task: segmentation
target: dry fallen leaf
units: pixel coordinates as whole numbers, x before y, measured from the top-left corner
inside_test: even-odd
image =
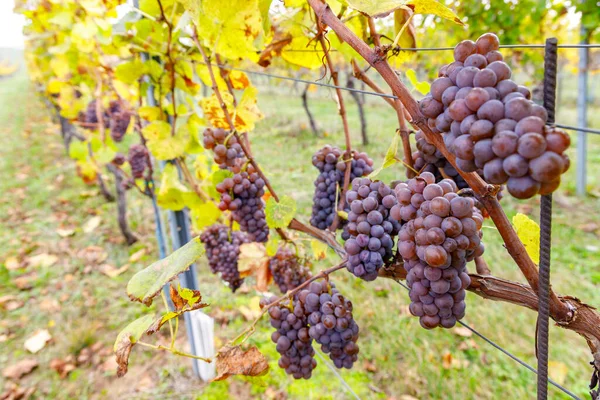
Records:
[[[449,352],[447,352],[443,354],[442,359],[442,367],[445,369],[450,369],[452,365],[453,358],[451,353]]]
[[[77,252],[77,256],[83,260],[85,264],[100,264],[104,262],[108,258],[108,254],[102,247],[96,246],[89,246]]]
[[[38,304],[38,308],[43,311],[50,312],[57,312],[61,310],[61,308],[60,303],[55,299],[46,297],[41,299],[40,303]]]
[[[20,276],[14,279],[13,282],[18,289],[21,290],[28,290],[33,288],[33,283],[37,278],[37,273],[28,273],[28,274]]]
[[[373,372],[371,373],[377,372],[377,368],[374,362],[373,362],[369,360],[364,360],[363,365],[364,369],[369,372]]]
[[[8,257],[4,262],[5,267],[9,270],[15,270],[21,268],[22,266],[17,257]]]
[[[76,369],[76,367],[69,358],[73,357],[68,357],[64,359],[57,358],[50,361],[50,368],[54,369],[59,375],[61,379],[65,379],[69,373]]]
[[[74,235],[75,231],[75,229],[71,228],[58,228],[57,230],[56,228],[56,233],[61,237],[68,237]]]
[[[0,308],[1,308],[7,311],[12,311],[22,307],[24,304],[24,302],[18,299],[16,296],[12,295],[6,295],[0,297]]]
[[[46,345],[52,338],[48,330],[44,329],[43,330],[39,330],[35,332],[32,336],[27,339],[24,344],[25,349],[32,353],[36,353],[43,349]]]
[[[452,333],[462,337],[471,337],[473,334],[470,330],[464,327],[456,327],[452,329]]]
[[[141,260],[141,258],[146,254],[146,250],[147,249],[143,248],[133,253],[129,258],[129,262],[131,263],[135,263]]]
[[[52,266],[58,261],[58,257],[56,255],[45,253],[40,253],[42,254],[35,255],[28,258],[27,260],[30,266],[34,267],[47,268]]]
[[[244,352],[239,346],[231,347],[226,346],[220,349],[217,355],[216,360],[217,376],[212,380],[217,381],[226,379],[230,376],[234,375],[255,376],[263,375],[269,368],[267,360],[254,345]]]
[[[266,253],[264,245],[257,243],[247,243],[240,246],[240,252],[238,260],[238,269],[241,277],[247,277],[253,275],[256,277],[257,285],[257,290],[262,292],[267,291],[269,286],[273,279],[269,266],[269,258]]]
[[[101,217],[97,216],[95,216],[91,218],[83,225],[83,229],[82,227],[84,233],[90,233],[94,231],[100,225],[101,221]]]
[[[247,321],[251,321],[257,318],[261,314],[260,303],[260,299],[257,295],[250,300],[249,306],[243,305],[239,307],[240,314],[241,313]]]
[[[445,352],[442,357],[442,365],[444,369],[448,369],[452,368],[456,369],[460,369],[468,367],[470,363],[469,362],[468,360],[454,358],[450,352]]]
[[[16,384],[11,382],[11,383],[7,384],[5,388],[4,392],[0,393],[0,400],[28,400],[35,392],[37,388],[32,387],[28,388],[23,388]]]
[[[24,359],[14,364],[3,369],[2,374],[5,378],[10,379],[17,380],[33,371],[39,364],[37,360],[33,358],[27,358],[29,359]]]
[[[112,278],[116,277],[123,273],[123,272],[127,271],[130,266],[130,264],[126,264],[119,268],[115,268],[114,266],[107,264],[103,264],[98,267],[99,271],[104,274]]]

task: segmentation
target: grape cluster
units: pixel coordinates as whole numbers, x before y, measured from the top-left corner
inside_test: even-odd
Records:
[[[343,151],[333,146],[327,145],[314,154],[312,160],[313,165],[319,170],[319,175],[314,183],[315,191],[313,198],[313,203],[312,216],[310,221],[311,225],[319,229],[325,229],[331,225],[334,220],[336,213],[336,205],[339,200],[338,194],[343,186],[345,172],[347,164],[343,159]],[[373,170],[373,160],[368,157],[366,153],[353,152],[350,164],[351,171],[350,180],[370,174]]]
[[[570,162],[564,152],[570,144],[570,138],[565,132],[545,126],[547,119],[547,112],[543,107],[532,102],[529,89],[516,83],[510,79],[512,72],[498,51],[500,41],[494,34],[486,33],[475,42],[467,40],[460,42],[454,49],[455,61],[441,68],[437,79],[431,85],[430,93],[420,103],[421,112],[428,118],[428,125],[436,132],[445,132],[444,139],[447,148],[455,155],[458,168],[466,172],[474,172],[481,168],[485,181],[494,184],[506,184],[508,190],[514,197],[522,199],[553,192],[560,185],[560,175],[568,169]]]
[[[308,288],[299,292],[297,296],[298,304],[294,309],[301,308],[304,314],[308,316],[307,320],[309,325],[308,335],[321,345],[321,350],[328,355],[337,368],[345,368],[350,369],[356,360],[359,349],[357,344],[359,328],[352,315],[353,308],[352,303],[344,298],[335,287],[333,283],[324,280],[320,282],[312,282]]]
[[[112,161],[112,163],[118,166],[122,166],[127,160],[127,158],[124,154],[120,153],[116,153]]]
[[[224,225],[220,224],[214,224],[204,230],[200,237],[201,242],[205,245],[206,253],[211,271],[216,274],[220,274],[221,278],[226,282],[234,293],[243,283],[243,278],[240,278],[238,267],[238,259],[240,251],[240,245],[250,241],[243,232],[237,231],[232,231]]]
[[[265,242],[268,240],[269,228],[266,222],[266,218],[263,199],[265,182],[254,169],[253,165],[248,165],[246,171],[236,173],[233,177],[227,178],[216,186],[217,191],[221,194],[221,200],[218,207],[223,211],[230,210],[235,221],[239,223],[242,230],[248,233],[249,238],[255,242]]]
[[[367,281],[375,280],[379,270],[384,263],[390,260],[393,255],[392,249],[394,244],[393,239],[400,229],[400,222],[390,216],[390,210],[397,205],[397,200],[392,191],[385,183],[378,181],[372,181],[368,178],[355,178],[352,183],[352,189],[347,192],[346,199],[349,205],[348,222],[344,229],[342,237],[346,240],[345,249],[348,254],[348,260],[347,267],[354,275]]]
[[[98,100],[94,99],[93,100],[89,102],[84,114],[84,122],[88,123],[89,124],[97,124],[99,123],[96,110],[97,101]],[[90,126],[86,127],[86,128],[90,129],[94,129]]]
[[[109,113],[110,111],[109,122],[110,134],[112,139],[116,142],[121,142],[129,126],[132,114],[131,112],[118,101],[114,101],[110,103]]]
[[[275,282],[283,294],[295,288],[309,279],[312,275],[309,267],[305,265],[305,262],[297,256],[295,251],[287,247],[280,247],[275,255],[269,261],[269,267]]]
[[[214,154],[214,161],[218,164],[220,168],[229,170],[235,174],[240,173],[245,160],[244,154],[240,144],[234,135],[228,138],[228,132],[220,128],[213,129],[208,127],[203,133],[203,144],[206,149],[213,150]]]
[[[233,177],[227,178],[215,187],[221,195],[219,207],[222,211],[228,210],[232,212],[233,219],[240,224],[241,229],[248,234],[251,240],[257,242],[264,242],[268,240],[269,229],[266,222],[266,217],[264,209],[265,205],[262,198],[265,192],[265,182],[255,170],[251,163],[243,170],[247,160],[243,152],[242,148],[235,135],[228,136],[227,130],[207,128],[203,134],[204,147],[213,150],[214,160],[221,168],[233,172]]]
[[[280,355],[278,363],[279,367],[285,370],[287,374],[291,375],[296,379],[309,379],[317,363],[314,358],[315,352],[312,346],[313,339],[309,336],[308,317],[296,296],[293,302],[292,309],[288,308],[283,302],[270,307],[269,311],[271,326],[277,330],[271,334],[271,339],[276,345],[276,349]],[[261,299],[261,307],[273,302],[277,298]]]
[[[439,326],[451,329],[465,314],[465,289],[470,285],[470,278],[466,269],[466,263],[483,254],[484,249],[481,229],[483,217],[475,206],[472,198],[461,197],[456,193],[458,188],[452,180],[445,179],[436,184],[434,175],[425,171],[420,176],[399,184],[394,188],[398,203],[393,207],[390,213],[392,217],[405,222],[398,235],[398,251],[404,260],[404,267],[407,272],[407,281],[411,301],[410,310],[413,315],[420,317],[420,322],[423,327],[429,329]]]
[[[128,159],[131,169],[133,179],[141,179],[143,176],[145,170],[149,164],[149,154],[147,149],[144,145],[140,144],[136,144],[129,147]]]

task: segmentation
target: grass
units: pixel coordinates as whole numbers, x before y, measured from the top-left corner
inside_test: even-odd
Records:
[[[0,263],[14,257],[23,261],[34,255],[49,254],[59,257],[55,265],[0,270],[1,293],[16,296],[25,306],[13,311],[0,311],[0,337],[7,337],[0,345],[0,364],[4,367],[26,357],[37,358],[41,366],[18,383],[24,387],[35,387],[38,398],[254,398],[335,399],[353,397],[321,359],[311,381],[294,381],[277,368],[277,354],[269,338],[271,332],[265,319],[249,342],[258,346],[270,362],[271,369],[265,377],[232,379],[207,385],[192,378],[189,360],[137,348],[133,350],[129,375],[117,380],[110,365],[112,341],[125,324],[148,311],[144,306],[131,303],[125,295],[126,282],[135,272],[157,258],[149,201],[130,191],[130,220],[141,241],[128,249],[118,234],[115,205],[102,201],[95,187],[86,187],[75,174],[72,162],[65,155],[57,126],[51,123],[23,73],[0,83],[0,141],[0,191],[5,194],[0,201],[1,238]],[[426,331],[407,313],[408,297],[404,289],[392,281],[380,280],[368,284],[341,272],[332,277],[342,292],[353,301],[361,332],[359,361],[352,370],[338,372],[360,398],[431,399],[458,399],[535,398],[536,376],[477,338],[457,329]],[[325,144],[342,144],[341,124],[330,90],[311,94],[310,106],[323,133],[321,138],[309,133],[299,94],[288,86],[261,87],[259,105],[266,117],[252,134],[253,151],[279,193],[289,194],[298,201],[298,214],[305,221],[310,211],[315,172],[310,161],[313,152]],[[600,305],[600,261],[599,230],[584,232],[582,227],[596,222],[600,206],[595,195],[582,199],[573,196],[576,159],[571,149],[572,166],[555,198],[552,285],[557,292],[576,296],[593,305]],[[468,293],[467,323],[535,367],[534,340],[536,313],[508,304],[488,301]],[[209,273],[204,261],[197,265],[203,299],[212,305],[205,311],[215,318],[216,348],[241,331],[248,323],[239,307],[249,307],[258,295],[249,280],[235,297]],[[590,355],[584,340],[573,332],[551,327],[550,375],[583,398],[587,395]],[[355,147],[367,152],[378,163],[382,161],[396,126],[394,114],[381,99],[370,99],[366,107],[371,145],[359,145],[358,120],[354,104],[348,95],[349,116]],[[497,232],[488,221],[485,228],[486,258],[495,276],[524,281],[504,248]],[[97,348],[97,362],[79,365],[65,380],[49,367],[51,359],[74,356],[89,348]],[[600,136],[588,136],[589,187],[596,194],[599,186]],[[27,353],[22,343],[38,329],[48,329],[54,340],[35,356]],[[505,197],[502,202],[510,218],[519,210],[537,219],[540,200],[519,201]],[[101,264],[130,265],[126,272],[112,279],[98,271]],[[401,166],[385,169],[380,178],[386,181],[405,177]],[[572,125],[574,113],[570,101],[556,119]],[[101,217],[101,226],[86,234],[81,226],[93,216]],[[34,280],[31,290],[19,290],[14,282],[23,275]],[[600,126],[600,113],[590,110],[590,126]],[[74,236],[60,237],[56,228],[75,228]],[[141,260],[130,262],[129,257],[141,248],[147,251]],[[334,256],[315,266],[315,271],[337,261]],[[551,399],[567,398],[556,390],[550,389]],[[187,346],[182,336],[180,346]]]

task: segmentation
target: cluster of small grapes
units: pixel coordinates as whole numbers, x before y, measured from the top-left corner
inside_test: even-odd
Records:
[[[150,162],[149,153],[147,149],[144,145],[140,144],[134,144],[129,148],[128,159],[131,169],[133,179],[139,179],[143,178],[144,172],[148,166]]]
[[[564,152],[570,143],[569,136],[562,131],[546,127],[547,113],[543,107],[532,102],[530,90],[510,80],[512,72],[498,51],[499,41],[495,34],[487,33],[474,42],[468,40],[460,42],[454,49],[455,61],[441,68],[437,79],[431,85],[430,94],[420,102],[421,111],[428,119],[428,125],[436,132],[445,132],[444,139],[447,148],[455,155],[458,168],[466,172],[472,172],[482,169],[484,180],[494,184],[507,184],[507,189],[514,197],[522,199],[553,192],[560,185],[560,175],[568,169],[570,162]]]
[[[251,163],[243,170],[247,160],[239,143],[236,136],[232,135],[228,138],[226,130],[207,128],[202,135],[205,148],[214,150],[214,160],[221,169],[226,169],[234,173],[233,177],[227,178],[215,187],[221,195],[219,207],[222,211],[228,210],[232,212],[233,219],[240,224],[242,230],[248,233],[250,240],[257,242],[267,242],[269,230],[264,209],[265,205],[262,198],[265,192],[265,182],[255,170]]]
[[[313,205],[312,216],[310,221],[311,225],[319,229],[325,229],[331,225],[336,215],[336,205],[339,199],[335,194],[340,193],[343,183],[347,164],[343,159],[343,151],[336,147],[327,145],[314,154],[312,160],[313,165],[319,170],[319,175],[314,183],[315,187],[315,192],[313,198]],[[373,171],[373,160],[368,157],[366,153],[353,152],[350,164],[351,172],[350,180],[367,175]]]
[[[306,263],[296,255],[295,251],[287,247],[280,247],[275,255],[269,260],[269,266],[275,282],[282,293],[286,293],[308,280],[312,275],[309,267],[304,264]]]
[[[344,229],[342,236],[345,241],[345,249],[348,254],[348,260],[347,267],[354,275],[367,281],[371,281],[377,278],[379,269],[392,258],[393,254],[394,237],[400,229],[400,221],[391,217],[390,210],[397,204],[397,200],[392,191],[385,183],[378,181],[372,181],[368,178],[355,178],[352,183],[352,189],[347,192],[346,199],[350,207],[348,214],[348,222]]]
[[[235,221],[239,223],[242,230],[247,233],[250,239],[255,242],[265,242],[268,240],[269,228],[266,222],[266,218],[263,199],[265,182],[254,169],[253,165],[249,164],[245,171],[237,173],[231,178],[227,178],[216,186],[217,191],[221,194],[221,200],[218,207],[223,211],[230,210]]]
[[[444,179],[444,175],[455,182],[459,189],[467,188],[468,184],[435,146],[428,141],[422,131],[418,130],[415,135],[417,151],[413,152],[412,156],[414,169],[420,172],[429,172],[435,175],[437,181]],[[415,172],[408,170],[411,174],[411,179]]]
[[[132,115],[128,108],[123,106],[120,101],[112,101],[110,105],[109,114],[110,114],[109,118],[109,125],[111,137],[115,142],[121,142],[129,126]]]
[[[352,303],[344,298],[335,287],[333,283],[324,280],[320,282],[312,282],[308,288],[299,292],[297,296],[298,301],[294,311],[298,308],[302,308],[304,315],[308,316],[307,320],[309,325],[309,336],[321,345],[321,350],[328,355],[337,368],[345,368],[350,369],[357,359],[359,348],[357,344],[359,328],[352,315],[353,308]]]
[[[434,174],[426,172],[406,183],[399,183],[394,190],[399,203],[393,207],[390,213],[392,217],[406,222],[402,227],[398,235],[398,251],[404,260],[404,266],[407,272],[407,281],[411,301],[410,310],[413,315],[420,317],[420,322],[423,327],[429,329],[439,326],[450,328],[465,315],[465,289],[471,284],[465,263],[484,253],[481,228],[484,218],[475,206],[472,198],[458,196],[456,183],[449,179],[445,179],[436,184]]]
[[[214,224],[204,230],[200,237],[201,242],[205,245],[208,262],[212,272],[216,274],[220,274],[221,278],[227,282],[233,293],[242,285],[243,281],[239,274],[238,267],[238,259],[240,251],[240,245],[250,241],[244,233],[239,231],[232,231],[224,225],[220,224]]]
[[[291,310],[282,303],[274,305],[269,309],[270,321],[272,327],[277,330],[271,334],[271,339],[276,345],[276,349],[280,356],[278,363],[279,367],[285,370],[287,374],[291,375],[296,379],[309,379],[317,363],[314,358],[315,352],[312,346],[313,339],[309,336],[308,317],[296,296]],[[261,300],[261,308],[277,300],[275,296],[271,298],[265,298]]]
[[[240,173],[243,165],[245,161],[245,157],[242,149],[236,137],[232,135],[227,139],[228,132],[220,128],[215,129],[207,128],[203,133],[203,144],[206,149],[213,150],[214,156],[214,161],[218,164],[220,168],[229,170],[235,174]]]
[[[84,114],[83,121],[84,122],[90,124],[98,124],[99,122],[97,116],[96,108],[97,106],[97,101],[98,100],[94,99],[93,100],[89,102]],[[87,129],[94,129],[91,125],[90,126],[86,126]],[[107,118],[108,116],[109,115],[105,113],[104,117]]]

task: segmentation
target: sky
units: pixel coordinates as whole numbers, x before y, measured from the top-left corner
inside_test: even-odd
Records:
[[[13,9],[14,5],[13,0],[0,0],[0,48],[4,47],[15,48],[22,48],[24,45],[23,41],[22,28],[25,19],[20,15],[14,14]]]

